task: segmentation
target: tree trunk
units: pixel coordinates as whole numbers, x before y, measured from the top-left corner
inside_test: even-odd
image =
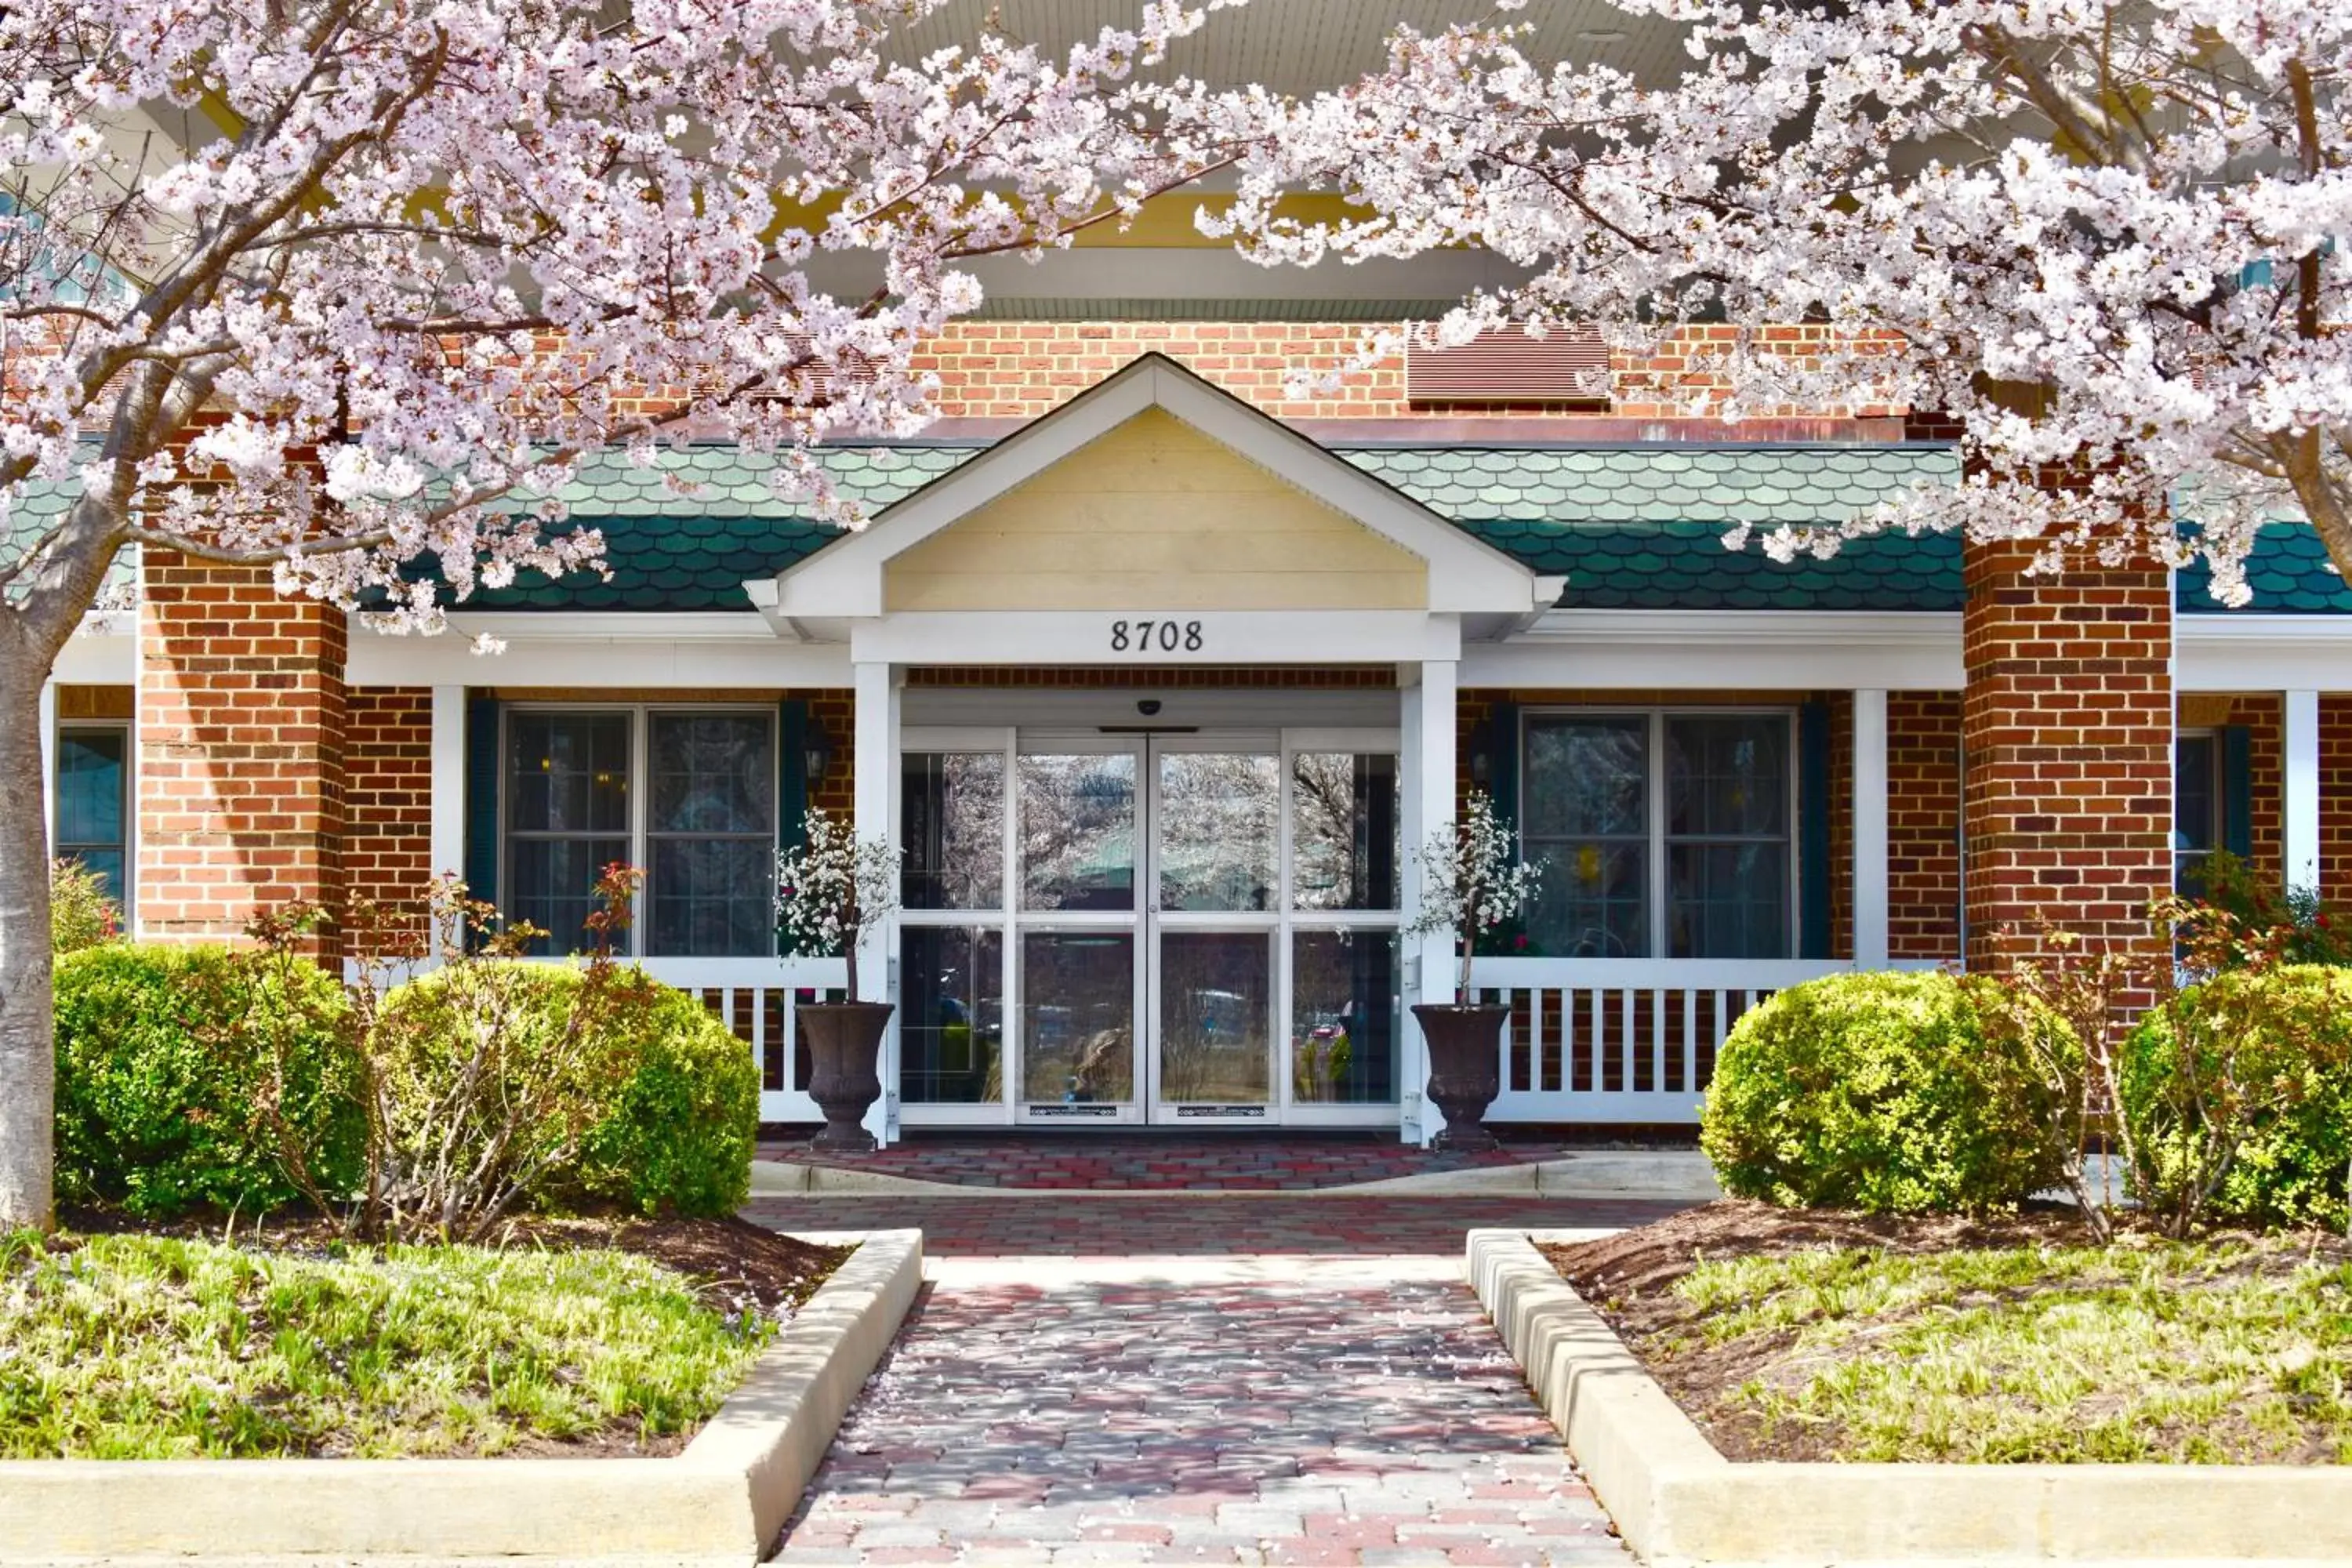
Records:
[[[46,1231],[54,1226],[54,1067],[48,832],[43,785],[42,732],[36,715],[47,670],[23,651],[0,656],[0,1232],[26,1226]]]

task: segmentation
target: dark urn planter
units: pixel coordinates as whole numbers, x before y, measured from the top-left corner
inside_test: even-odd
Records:
[[[1443,1112],[1446,1122],[1431,1147],[1449,1151],[1486,1151],[1499,1146],[1496,1137],[1483,1123],[1483,1116],[1499,1092],[1499,1039],[1509,1009],[1504,1005],[1419,1005],[1412,1007],[1429,1049],[1427,1096]]]
[[[825,1117],[825,1124],[810,1146],[816,1152],[865,1154],[877,1149],[876,1139],[861,1126],[865,1116],[883,1092],[877,1070],[879,1047],[894,1006],[887,1003],[845,1002],[824,1004],[803,1003],[795,1007],[799,1031],[810,1047],[813,1067],[810,1092]]]

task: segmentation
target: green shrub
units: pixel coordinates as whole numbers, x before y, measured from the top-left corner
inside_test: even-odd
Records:
[[[267,967],[218,947],[157,947],[110,942],[58,959],[55,976],[58,1179],[68,1197],[119,1203],[134,1214],[163,1216],[205,1205],[250,1213],[294,1201],[299,1193],[283,1171],[277,1139],[259,1110],[274,1103],[323,1185],[345,1192],[358,1180],[363,1142],[344,991],[315,963]],[[283,1049],[254,1049],[265,1038]],[[282,1084],[272,1064],[286,1063]]]
[[[1827,977],[1780,992],[1740,1018],[1722,1048],[1703,1111],[1701,1142],[1726,1192],[1780,1204],[1895,1212],[2004,1209],[2060,1179],[2060,1162],[2050,1149],[2051,1090],[2009,1053],[1991,1047],[1975,1005],[1960,981],[1942,973],[1866,973]]]
[[[2118,1096],[2135,1158],[2134,1190],[2157,1205],[2255,1226],[2346,1225],[2347,1163],[2352,1163],[2352,971],[2319,964],[2221,973],[2144,1017],[2127,1039],[2118,1070]],[[2212,1188],[2200,1205],[2189,1186]]]
[[[457,1099],[435,1089],[456,1079],[488,1040],[508,1093],[481,1102],[483,1113],[505,1116],[517,1102],[530,1109],[513,1121],[513,1177],[535,1201],[611,1201],[644,1211],[700,1215],[730,1213],[747,1198],[758,1115],[758,1076],[748,1048],[697,1001],[630,968],[614,970],[596,987],[576,968],[501,960],[443,969],[400,986],[386,1000],[371,1053],[393,1083],[385,1100],[394,1121],[387,1153],[411,1168],[450,1130],[432,1119]],[[467,1127],[457,1142],[467,1148],[484,1147],[483,1129]]]
[[[59,859],[53,862],[50,896],[51,952],[59,956],[120,939],[122,929],[121,910],[107,895],[104,879],[77,860]]]

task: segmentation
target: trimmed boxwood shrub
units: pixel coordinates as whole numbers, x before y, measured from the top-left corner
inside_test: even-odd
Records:
[[[1965,984],[1940,973],[1864,973],[1826,977],[1780,992],[1742,1016],[1725,1043],[1705,1100],[1700,1140],[1726,1192],[1790,1206],[1824,1206],[1889,1212],[1983,1211],[2007,1208],[2060,1179],[2060,1164],[2043,1131],[2049,1090],[1989,1040]]]
[[[748,1047],[697,1000],[630,968],[614,974],[597,1017],[603,1039],[593,1059],[597,1080],[575,1085],[566,1101],[580,1108],[583,1126],[575,1160],[551,1173],[542,1196],[559,1201],[615,1202],[644,1212],[701,1216],[729,1214],[746,1201],[758,1120],[759,1075]],[[446,975],[434,973],[402,985],[387,999],[379,1037],[402,1042],[408,1071],[457,1062],[474,1025],[455,1016]],[[499,976],[500,992],[517,1009],[517,1058],[546,1061],[587,984],[578,969],[530,963]]]
[[[2236,1153],[2205,1211],[2215,1218],[2261,1226],[2346,1225],[2347,1163],[2352,1163],[2352,969],[2306,964],[2220,974],[2144,1017],[2129,1037],[2119,1065],[2118,1095],[2140,1163],[2135,1184],[2141,1194],[2168,1194],[2198,1165],[2210,1166],[2216,1134],[2241,1139]],[[2201,1042],[2203,1082],[2220,1082],[2225,1048],[2234,1056],[2227,1075],[2242,1087],[2232,1106],[2227,1095],[2183,1093],[2183,1037]]]
[[[357,1180],[363,1145],[344,991],[321,968],[305,963],[267,967],[218,947],[167,947],[110,942],[59,957],[55,968],[57,1174],[60,1192],[71,1200],[116,1202],[135,1215],[161,1217],[207,1205],[250,1214],[292,1202],[299,1194],[281,1171],[275,1136],[255,1113],[269,1088],[276,1051],[254,1048],[266,1031],[285,1030],[283,1110],[315,1170],[338,1191]]]

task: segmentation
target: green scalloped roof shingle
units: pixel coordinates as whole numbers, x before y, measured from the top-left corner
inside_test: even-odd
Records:
[[[80,492],[79,479],[27,480],[7,502],[5,517],[0,517],[0,567],[11,564],[64,516]],[[135,602],[137,588],[136,546],[119,551],[102,583],[99,597],[100,607],[123,607]],[[11,589],[10,596],[22,590]]]

